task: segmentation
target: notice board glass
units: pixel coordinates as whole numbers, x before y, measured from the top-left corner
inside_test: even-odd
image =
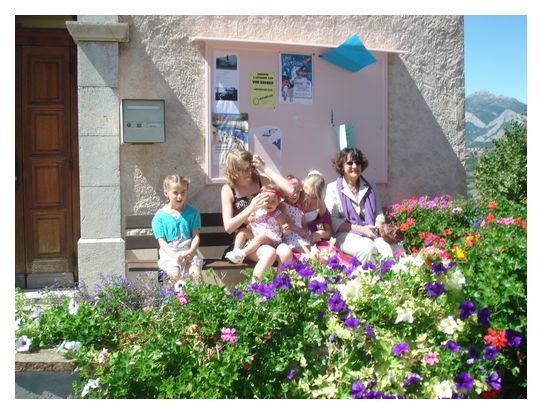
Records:
[[[335,127],[341,124],[351,125],[356,146],[368,155],[370,165],[363,176],[377,183],[387,183],[387,65],[388,53],[384,51],[370,51],[378,61],[357,72],[350,72],[320,58],[330,47],[322,46],[212,39],[205,40],[207,125],[206,144],[206,166],[209,183],[224,183],[222,161],[233,141],[245,145],[250,151],[261,155],[268,164],[274,167],[284,175],[289,174],[304,178],[309,170],[315,168],[322,172],[328,182],[337,178],[331,164],[331,159],[340,148]]]

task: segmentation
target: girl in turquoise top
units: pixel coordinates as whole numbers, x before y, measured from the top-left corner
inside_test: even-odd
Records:
[[[202,260],[196,253],[200,243],[201,216],[198,210],[187,203],[189,184],[189,179],[178,175],[168,175],[164,180],[163,184],[164,194],[168,201],[166,205],[157,211],[152,221],[152,227],[154,235],[160,245],[158,265],[169,277],[173,284],[186,274],[186,269],[188,265],[188,274],[198,283],[201,279]]]

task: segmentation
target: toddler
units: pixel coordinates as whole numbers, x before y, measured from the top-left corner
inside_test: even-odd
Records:
[[[303,208],[305,212],[305,218],[310,234],[310,243],[317,243],[323,240],[327,240],[332,236],[331,215],[327,209],[325,202],[325,196],[326,184],[323,176],[318,170],[311,170],[303,182],[303,192],[304,196],[303,203]]]
[[[290,174],[287,177],[290,184],[294,187],[294,191],[293,195],[285,197],[284,201],[279,208],[288,219],[286,223],[283,227],[283,236],[282,240],[294,251],[299,252],[308,253],[310,244],[308,239],[309,235],[308,227],[305,221],[304,212],[300,204],[301,196],[303,189],[300,180]]]
[[[282,194],[275,185],[269,184],[262,187],[260,191],[269,195],[268,201],[265,207],[257,210],[254,214],[249,217],[249,223],[244,230],[239,232],[236,237],[233,250],[225,254],[225,258],[233,263],[238,264],[243,262],[246,256],[256,252],[261,245],[267,244],[276,247],[282,241],[282,226],[286,220],[279,209],[277,208],[282,200]],[[247,239],[251,241],[243,247]]]
[[[203,261],[197,254],[200,241],[201,217],[199,211],[187,203],[189,184],[189,179],[178,175],[169,175],[164,179],[163,186],[164,195],[168,201],[166,205],[157,211],[152,221],[153,234],[160,244],[158,265],[167,275],[170,281],[174,283],[187,275],[185,267],[189,266],[188,275],[192,277],[195,283],[199,283],[201,279],[201,273]]]

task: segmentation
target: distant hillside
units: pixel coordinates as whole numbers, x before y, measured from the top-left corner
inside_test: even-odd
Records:
[[[513,98],[507,97],[500,95],[494,95],[486,91],[480,91],[467,96],[465,102],[465,121],[467,144],[467,148],[482,148],[490,146],[492,141],[501,137],[504,133],[504,127],[506,123],[516,120],[523,122],[523,115],[526,110],[526,105]]]

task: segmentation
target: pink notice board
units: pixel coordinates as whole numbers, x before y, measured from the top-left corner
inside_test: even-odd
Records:
[[[337,177],[330,160],[340,148],[335,127],[341,124],[352,124],[355,143],[369,157],[369,166],[363,176],[377,183],[388,183],[387,161],[387,65],[388,53],[384,51],[371,51],[378,61],[357,72],[349,72],[318,57],[331,48],[317,45],[301,45],[214,39],[205,41],[207,105],[206,162],[208,183],[223,183],[222,167],[212,160],[213,134],[212,117],[217,108],[216,79],[216,61],[216,56],[227,55],[237,60],[232,80],[225,81],[239,87],[236,95],[232,98],[240,113],[248,114],[248,150],[260,154],[268,164],[277,168],[283,175],[292,174],[303,179],[310,169],[318,169],[329,183]],[[279,65],[280,53],[312,55],[312,99],[310,104],[280,104],[281,95],[281,75]],[[251,83],[254,71],[265,73],[274,73],[274,106],[266,108],[254,106],[251,102],[254,98]]]

